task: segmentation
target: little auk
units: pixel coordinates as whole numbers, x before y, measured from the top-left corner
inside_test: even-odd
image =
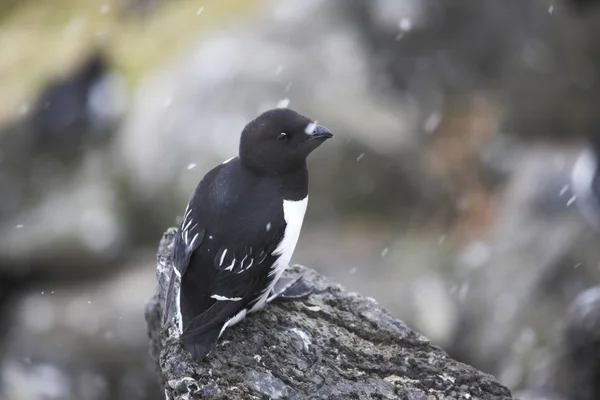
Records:
[[[292,290],[299,279],[281,278],[290,261],[299,237],[308,201],[308,183],[307,156],[333,135],[329,130],[297,112],[287,108],[278,108],[264,112],[246,125],[241,134],[239,154],[210,170],[201,180],[185,210],[181,224],[173,246],[173,269],[167,295],[167,319],[173,302],[183,346],[199,362],[209,354],[225,330],[242,320],[247,314],[255,312],[277,297],[298,298],[307,294],[301,289]],[[181,278],[179,287],[173,284],[175,276]]]

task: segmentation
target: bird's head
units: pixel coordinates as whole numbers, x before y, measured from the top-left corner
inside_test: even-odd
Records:
[[[333,137],[332,133],[326,128],[293,110],[285,108],[277,108],[265,112],[246,125],[241,136],[239,154],[242,164],[261,174],[278,175],[296,171],[305,167],[308,155],[326,140]]]

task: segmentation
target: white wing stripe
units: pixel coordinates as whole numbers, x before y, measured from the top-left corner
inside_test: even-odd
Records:
[[[243,299],[240,297],[235,297],[229,298],[225,296],[217,295],[219,294],[215,294],[210,297],[212,298],[219,301],[239,301]]]
[[[191,248],[193,248],[194,245],[199,236],[199,234],[195,234],[189,246]]]
[[[221,267],[224,261],[224,259],[227,253],[227,249],[225,249],[222,254],[221,259],[220,257],[219,267]]]

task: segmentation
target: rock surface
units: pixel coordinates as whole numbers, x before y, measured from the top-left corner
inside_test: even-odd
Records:
[[[151,267],[153,257],[144,255],[123,266],[121,271],[102,281],[80,282],[76,285],[54,282],[41,282],[29,286],[13,296],[7,303],[4,323],[0,331],[7,331],[0,346],[2,356],[0,360],[0,399],[25,400],[59,399],[64,400],[151,400],[164,399],[154,373],[151,360],[147,352],[146,331],[143,316],[144,304],[149,295],[154,291],[154,274]]]
[[[332,284],[312,270],[299,266],[291,267],[287,274],[302,274],[306,282],[315,292],[305,301],[271,303],[266,310],[253,315],[224,334],[214,352],[199,366],[180,345],[178,336],[170,320],[162,327],[163,306],[171,272],[171,249],[176,229],[171,228],[165,233],[159,247],[157,268],[158,292],[147,304],[146,315],[149,330],[151,353],[156,362],[167,399],[252,399],[328,399],[347,398],[366,399],[370,398],[393,399],[512,399],[509,390],[498,383],[492,377],[451,359],[439,348],[431,344],[427,338],[415,332],[378,305],[374,300],[344,290],[341,286]]]
[[[537,146],[529,148],[524,147],[522,154],[513,154],[510,181],[501,195],[502,199],[488,236],[470,246],[456,263],[456,281],[460,282],[462,294],[458,300],[459,317],[452,344],[444,347],[452,357],[493,375],[503,384],[512,389],[534,388],[547,379],[548,371],[563,343],[562,325],[570,304],[578,294],[600,281],[598,233],[593,231],[575,205],[569,179],[573,161],[579,156],[577,151]]]

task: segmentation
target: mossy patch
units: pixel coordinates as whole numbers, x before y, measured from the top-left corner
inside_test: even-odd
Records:
[[[157,1],[155,7],[146,12],[127,12],[124,0],[53,0],[41,1],[0,2],[0,28],[0,119],[0,123],[17,114],[21,105],[30,102],[40,88],[50,77],[65,74],[83,57],[95,48],[103,48],[113,64],[123,73],[128,84],[134,87],[145,74],[174,54],[186,48],[195,37],[229,19],[249,13],[265,0],[179,0]]]

